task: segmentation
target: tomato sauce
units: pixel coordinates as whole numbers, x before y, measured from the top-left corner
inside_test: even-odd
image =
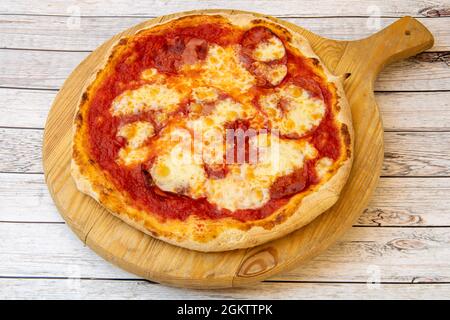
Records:
[[[136,207],[156,213],[161,219],[178,219],[183,220],[193,214],[206,219],[216,219],[230,216],[242,221],[256,220],[266,217],[285,204],[291,196],[306,189],[317,182],[314,167],[315,160],[309,160],[303,169],[288,176],[277,180],[271,190],[272,196],[271,200],[260,208],[254,209],[231,211],[218,208],[204,199],[195,199],[162,191],[150,181],[151,177],[147,171],[151,162],[133,167],[124,167],[117,164],[116,159],[119,151],[126,143],[123,138],[117,136],[118,127],[123,124],[138,120],[154,121],[151,113],[142,113],[137,115],[121,117],[112,116],[110,109],[113,99],[126,90],[137,88],[146,82],[140,79],[141,71],[152,67],[168,75],[176,73],[176,67],[179,62],[181,49],[193,38],[203,39],[210,43],[215,43],[223,46],[239,42],[243,35],[243,31],[219,24],[205,24],[203,25],[166,30],[163,34],[141,34],[130,40],[125,51],[116,63],[113,72],[106,77],[90,101],[90,107],[88,113],[88,132],[91,158],[103,169],[108,172],[118,189],[126,191],[135,202]],[[340,155],[340,142],[337,128],[331,111],[332,95],[319,75],[315,74],[310,61],[306,58],[297,56],[287,50],[288,74],[283,82],[291,81],[307,90],[314,96],[324,100],[327,107],[326,115],[319,126],[307,137],[319,152],[319,158],[323,156],[338,159]],[[227,170],[219,171],[208,168],[208,174],[221,178]],[[179,114],[185,113],[186,105],[180,105]],[[199,46],[199,55],[203,55],[201,46]],[[264,92],[265,88],[252,88]]]

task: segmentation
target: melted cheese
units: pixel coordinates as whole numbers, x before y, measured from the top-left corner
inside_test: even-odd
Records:
[[[153,68],[149,68],[149,69],[144,70],[141,75],[141,78],[144,80],[150,81],[151,82],[162,83],[165,81],[165,77],[164,75],[159,73],[157,69]]]
[[[166,153],[158,157],[150,172],[157,186],[165,191],[174,192],[194,198],[206,197],[208,201],[222,208],[234,211],[238,209],[249,209],[261,207],[270,200],[270,187],[278,177],[292,173],[295,169],[302,168],[305,159],[315,157],[316,151],[308,142],[281,139],[265,134],[261,134],[251,137],[249,142],[252,148],[258,148],[258,158],[253,162],[240,164],[236,163],[229,166],[230,172],[222,179],[207,178],[202,161],[198,161],[193,155],[190,139],[186,136],[190,133],[184,133],[186,141],[177,143]]]
[[[223,164],[225,155],[225,147],[223,135],[223,131],[221,128],[213,127],[202,131],[201,141],[196,147],[195,151],[201,158],[204,163],[208,165],[219,165]]]
[[[270,194],[268,189],[258,184],[256,180],[247,180],[240,175],[230,174],[223,179],[217,180],[208,180],[207,185],[208,201],[218,206],[218,207],[234,211],[238,209],[244,209],[259,208],[270,199]]]
[[[191,80],[201,84],[202,85],[215,87],[233,95],[238,95],[246,91],[255,84],[255,78],[244,66],[239,60],[237,52],[238,52],[238,46],[231,46],[223,47],[213,44],[208,47],[208,54],[204,61],[200,61],[196,64],[183,66],[182,72],[190,74],[194,71],[196,74],[197,79]]]
[[[289,85],[282,88],[278,88],[275,93],[260,97],[259,103],[268,116],[273,128],[279,129],[281,133],[286,135],[293,134],[300,136],[306,133],[314,127],[319,125],[325,114],[326,108],[323,100],[310,97],[306,91],[294,85]],[[283,108],[279,105],[283,102]]]
[[[223,125],[228,122],[232,122],[239,119],[245,119],[252,116],[256,111],[254,108],[248,105],[244,105],[229,98],[222,100],[218,101],[212,114],[212,118],[217,125]]]
[[[278,37],[274,36],[265,41],[259,43],[253,51],[253,58],[259,61],[266,62],[283,58],[285,54],[285,48],[281,40]]]
[[[272,85],[275,86],[279,84],[280,84],[287,74],[287,66],[283,64],[277,64],[272,66],[270,65],[265,64],[265,63],[256,62],[253,64],[259,74],[263,75],[266,80]]]
[[[148,122],[142,121],[137,121],[125,125],[120,128],[117,134],[119,136],[126,138],[127,142],[126,146],[121,148],[119,151],[119,157],[118,161],[123,164],[127,166],[135,164],[142,162],[147,158],[149,153],[149,148],[143,144],[147,139],[154,135],[154,129],[152,124]]]
[[[317,161],[317,162],[315,166],[317,177],[321,179],[324,178],[329,171],[333,163],[333,160],[327,157],[324,157]]]
[[[119,150],[119,163],[124,164],[122,165],[128,166],[135,165],[141,163],[146,160],[149,154],[150,150],[147,146],[145,146],[135,149],[127,148],[123,148]]]
[[[191,137],[188,131],[180,129],[174,129],[170,134],[172,143],[172,147],[166,152],[158,156],[150,171],[151,176],[158,187],[165,191],[172,192],[189,196],[195,199],[203,195],[203,186],[206,179],[206,175],[201,161],[195,160],[191,144]]]
[[[302,168],[305,158],[313,158],[316,154],[316,150],[308,142],[289,140],[277,139],[266,134],[261,134],[250,139],[250,145],[258,148],[259,157],[256,163],[235,164],[230,166],[230,171],[223,180],[210,179],[206,181],[206,196],[209,202],[216,204],[220,208],[224,208],[233,211],[240,209],[252,209],[261,207],[270,200],[270,186],[274,183],[277,178],[291,173],[296,169]]]
[[[137,148],[142,145],[145,140],[154,135],[154,129],[153,125],[149,122],[145,121],[137,121],[125,125],[120,128],[117,135],[123,137],[127,139],[127,144],[132,148]]]
[[[127,90],[116,98],[114,100],[112,104],[112,114],[116,116],[135,114],[145,111],[162,111],[165,113],[176,110],[178,103],[182,100],[182,95],[179,91],[162,84],[146,84],[134,90]]]
[[[225,125],[239,119],[246,119],[256,113],[253,107],[243,105],[230,98],[227,98],[223,100],[215,101],[215,104],[211,107],[211,111],[205,116],[199,116],[194,112],[186,123],[186,127],[194,132],[195,137],[194,142],[196,155],[200,157],[207,164],[222,164],[224,160],[225,150],[224,141],[225,129]]]
[[[219,93],[217,89],[212,87],[202,86],[203,87],[198,87],[193,89],[192,92],[192,97],[195,102],[200,103],[210,103],[215,101],[218,99]]]
[[[274,131],[270,134],[260,132],[249,137],[250,150],[259,150],[247,163],[228,162],[228,172],[224,178],[208,177],[204,165],[222,165],[226,158],[225,127],[237,120],[249,119],[251,128],[257,129],[264,127],[264,118],[255,108],[247,91],[256,84],[256,79],[239,60],[239,46],[222,47],[212,44],[204,61],[183,65],[179,77],[169,77],[152,68],[145,70],[140,76],[146,84],[135,90],[127,90],[113,101],[111,111],[115,117],[152,111],[156,122],[165,126],[160,132],[157,140],[152,142],[152,151],[158,155],[149,171],[156,185],[162,190],[188,196],[194,199],[204,198],[221,208],[231,210],[260,208],[270,200],[270,186],[279,178],[303,167],[304,161],[316,156],[317,152],[312,145],[305,141],[279,139]],[[291,85],[273,90],[271,94],[261,97],[259,101],[274,129],[278,129],[284,134],[294,133],[301,134],[317,125],[326,112],[322,100],[310,98],[303,89]],[[127,144],[119,152],[118,162],[124,165],[132,165],[145,161],[151,152],[145,141],[156,133],[150,122],[138,121],[119,128],[118,135],[127,139]],[[253,52],[258,73],[263,75],[273,85],[279,85],[288,72],[284,64],[270,65],[265,62],[282,58],[286,53],[280,38],[274,37],[257,46]],[[188,116],[170,121],[169,114],[177,109],[180,102],[190,100]],[[328,163],[325,158],[317,163],[316,171],[322,172]],[[286,101],[286,110],[278,108],[282,98]],[[230,96],[224,98],[223,92]]]

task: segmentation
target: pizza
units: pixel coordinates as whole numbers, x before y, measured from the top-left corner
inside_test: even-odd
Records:
[[[331,74],[311,48],[306,38],[272,19],[248,14],[211,14],[191,14],[154,24],[118,41],[107,55],[107,59],[83,90],[74,122],[73,148],[71,170],[78,189],[92,197],[110,212],[130,225],[153,237],[181,247],[202,251],[222,251],[255,246],[285,235],[307,224],[337,201],[351,169],[353,134],[350,109],[343,90],[341,78]]]

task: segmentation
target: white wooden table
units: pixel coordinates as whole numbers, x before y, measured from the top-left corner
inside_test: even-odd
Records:
[[[0,217],[0,298],[128,298],[147,299],[170,298],[182,299],[205,298],[450,298],[450,1],[399,0],[393,1],[337,1],[235,0],[202,2],[190,0],[142,1],[28,1],[2,0],[0,6]],[[258,285],[242,289],[199,291],[171,288],[146,281],[112,266],[82,244],[63,222],[51,200],[45,185],[41,161],[41,144],[46,115],[59,88],[72,69],[91,51],[115,33],[151,17],[174,12],[202,8],[230,8],[257,11],[286,19],[327,37],[346,39],[356,39],[372,33],[404,15],[415,16],[434,33],[436,41],[432,49],[413,58],[390,66],[383,71],[376,83],[376,97],[382,112],[385,130],[385,160],[380,183],[370,204],[357,223],[341,240],[320,256],[294,270],[277,276]]]

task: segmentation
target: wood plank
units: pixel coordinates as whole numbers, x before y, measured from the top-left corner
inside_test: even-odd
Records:
[[[384,167],[382,173],[383,176],[450,176],[450,132],[385,132],[385,154]],[[5,147],[0,149],[0,172],[27,173],[42,173],[41,152],[43,130],[32,129],[0,128],[0,136],[4,142]]]
[[[356,223],[356,226],[450,226],[450,216],[448,213],[450,206],[450,178],[381,178],[376,190],[367,208]]]
[[[375,96],[380,109],[385,130],[390,131],[429,131],[450,130],[450,92],[376,92]]]
[[[93,50],[115,34],[148,19],[144,17],[82,17],[79,26],[72,25],[69,17],[58,16],[0,15],[0,22],[2,29],[0,36],[0,48],[15,48],[49,50],[65,50],[82,51]],[[284,18],[286,20],[327,38],[345,40],[353,40],[366,37],[394,22],[397,18],[380,18],[376,24],[364,17],[323,17],[319,18]],[[450,23],[450,17],[437,19],[421,18],[417,19],[426,26],[433,34],[435,38],[435,45],[428,51],[450,51],[450,31],[448,27]]]
[[[88,54],[87,52],[63,52],[41,51],[13,50],[0,50],[0,60],[2,63],[0,66],[0,87],[38,88],[45,89],[58,89],[71,72]]]
[[[386,67],[379,75],[375,83],[375,90],[380,91],[393,91],[397,90],[406,91],[443,90],[449,90],[450,86],[450,56],[448,52],[437,53],[425,52],[414,57],[394,63]]]
[[[2,148],[0,148],[0,172],[9,172],[26,173],[43,172],[42,167],[42,156],[41,152],[42,146],[43,130],[11,128],[0,128],[0,136],[4,143]]]
[[[385,158],[382,173],[385,176],[450,176],[450,132],[385,132]]]
[[[375,96],[381,111],[385,130],[390,131],[435,131],[450,130],[450,91],[448,92],[376,92]],[[18,127],[44,128],[47,115],[53,100],[57,92],[52,91],[0,88],[0,96],[4,97],[0,102],[0,126]],[[416,116],[420,113],[420,117]]]
[[[369,278],[379,276],[379,281],[408,283],[415,282],[450,282],[450,252],[447,248],[450,244],[450,228],[389,228],[367,227],[363,228],[353,227],[343,238],[319,256],[291,271],[275,276],[271,280],[284,281],[367,282]],[[69,229],[66,224],[44,224],[0,223],[0,256],[2,263],[0,267],[0,277],[73,277],[78,278],[138,279],[138,277],[130,274],[108,263],[83,244]]]
[[[331,247],[327,251],[308,262],[291,271],[276,276],[276,280],[289,280],[298,279],[304,281],[330,281],[334,278],[338,279],[343,278],[345,282],[349,281],[366,282],[370,276],[379,276],[382,282],[448,282],[450,273],[445,270],[450,269],[444,259],[448,260],[450,235],[448,228],[359,228],[353,227],[340,241]]]
[[[45,51],[13,50],[3,49],[0,53],[0,87],[38,88],[47,89],[58,89],[73,69],[87,56],[89,52],[67,52]],[[392,64],[380,73],[379,77],[375,84],[375,90],[388,91],[450,90],[450,66],[445,52],[435,53],[426,52],[415,57]]]
[[[249,299],[357,299],[450,299],[450,284],[392,284],[370,285],[365,284],[293,283],[277,283],[265,282],[249,287],[243,288],[215,290],[188,290],[168,287],[143,281],[130,281],[78,279],[0,279],[0,299],[84,299],[88,300],[117,299],[133,300],[144,299]]]
[[[1,197],[0,206],[0,221],[47,222],[58,222],[63,223],[63,220],[59,214],[49,194],[47,187],[45,183],[43,174],[14,174],[0,173],[0,193]]]
[[[182,11],[200,9],[223,8],[230,8],[242,10],[256,10],[262,13],[268,13],[278,16],[367,16],[375,15],[400,17],[405,15],[418,16],[431,16],[446,15],[450,4],[445,0],[431,1],[415,0],[411,1],[403,0],[397,0],[393,3],[374,0],[364,1],[365,2],[347,0],[338,2],[331,0],[320,1],[308,0],[301,1],[301,6],[297,1],[275,0],[217,0],[204,2],[179,0],[160,1],[156,0],[141,2],[116,1],[112,2],[105,0],[89,0],[56,2],[51,0],[41,1],[39,6],[30,5],[28,1],[3,0],[0,14],[35,14],[68,15],[79,12],[84,16],[155,16]]]
[[[450,178],[382,178],[367,208],[355,225],[360,226],[450,226],[450,216],[447,211],[450,206]],[[53,203],[49,194],[42,174],[16,174],[0,173],[0,193],[2,197],[0,204],[0,221],[41,222],[63,222]]]
[[[0,88],[0,96],[4,99],[0,99],[0,127],[15,127],[44,128],[46,119],[52,102],[55,97],[57,92],[53,91],[32,90]]]

